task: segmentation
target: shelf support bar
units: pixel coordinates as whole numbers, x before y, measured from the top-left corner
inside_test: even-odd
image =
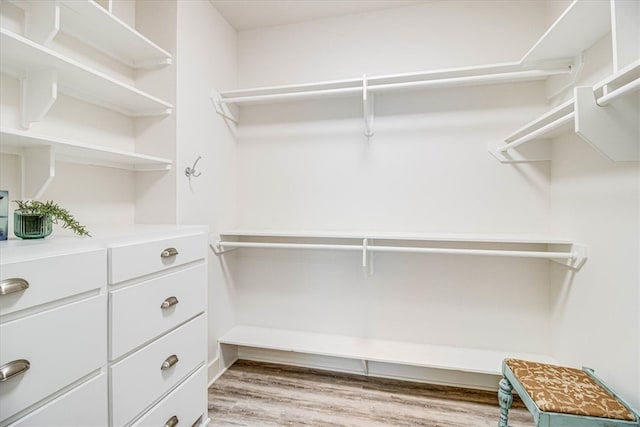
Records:
[[[43,119],[55,102],[57,98],[57,73],[53,68],[44,70],[30,71],[22,80],[22,126],[28,130],[33,122],[37,122]]]
[[[210,93],[210,98],[217,114],[228,120],[232,121],[233,123],[238,124],[238,120],[233,113],[226,103],[222,102],[220,94],[216,91],[212,90]]]
[[[363,107],[365,127],[365,135],[368,139],[374,135],[373,127],[374,117],[374,113],[373,94],[369,91],[368,86],[367,77],[365,73],[363,76]]]
[[[368,244],[368,239],[366,238],[363,239],[362,250],[362,267],[365,268],[367,267],[367,256],[368,248],[367,250]]]
[[[588,143],[597,151],[606,157],[614,161],[640,161],[640,124],[637,119],[638,111],[631,99],[618,99],[616,107],[598,105],[598,101],[605,105],[621,95],[635,91],[639,88],[636,80],[596,100],[593,89],[588,86],[575,88],[575,107],[576,113],[575,130],[578,136]]]
[[[39,199],[53,180],[55,176],[55,163],[54,152],[50,146],[42,146],[40,147],[29,147],[25,148],[22,154],[21,159],[22,199]]]

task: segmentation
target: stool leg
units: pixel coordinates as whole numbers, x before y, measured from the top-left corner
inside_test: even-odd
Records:
[[[498,426],[501,427],[508,427],[508,414],[510,407],[513,402],[513,388],[509,381],[505,378],[502,378],[499,383],[498,399],[500,407],[500,418]]]

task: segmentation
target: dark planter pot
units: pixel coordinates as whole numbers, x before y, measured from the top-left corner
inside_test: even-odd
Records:
[[[14,213],[14,234],[18,237],[24,239],[39,239],[44,238],[52,233],[52,220],[50,216],[41,214],[27,213],[17,210]]]

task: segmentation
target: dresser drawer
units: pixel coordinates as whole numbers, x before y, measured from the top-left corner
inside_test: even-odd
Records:
[[[145,242],[141,243],[109,247],[109,283],[113,284],[188,263],[206,257],[207,234],[192,235]]]
[[[124,425],[151,405],[206,360],[207,350],[205,316],[201,315],[110,367],[111,381],[112,421],[114,426]],[[166,369],[161,369],[165,362],[170,360],[172,355],[177,357],[177,362]]]
[[[199,265],[150,280],[122,289],[110,293],[110,351],[112,361],[136,347],[156,337],[206,310],[207,302],[206,264]]]
[[[178,387],[140,419],[131,426],[134,427],[152,427],[165,426],[174,416],[177,421],[176,427],[190,427],[202,416],[207,418],[207,376],[205,367],[202,367],[188,378],[185,382]]]
[[[103,373],[98,376],[65,393],[33,412],[11,424],[7,427],[69,427],[73,426],[92,427],[104,427],[108,425],[108,401],[107,374]]]
[[[102,287],[106,286],[106,249],[95,250],[3,264],[0,269],[0,279],[4,285],[6,294],[0,294],[0,315],[3,315]],[[16,279],[23,279],[28,285],[27,289],[20,290],[25,283]]]
[[[0,367],[21,360],[29,361],[29,368],[22,373],[0,383],[0,421],[37,402],[54,392],[90,373],[106,363],[106,343],[105,336],[107,324],[107,303],[106,294],[48,310],[0,325]]]

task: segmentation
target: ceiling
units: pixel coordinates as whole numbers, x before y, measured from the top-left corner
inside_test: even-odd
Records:
[[[262,27],[289,24],[318,19],[385,9],[420,4],[435,0],[209,0],[231,25],[238,31]]]

